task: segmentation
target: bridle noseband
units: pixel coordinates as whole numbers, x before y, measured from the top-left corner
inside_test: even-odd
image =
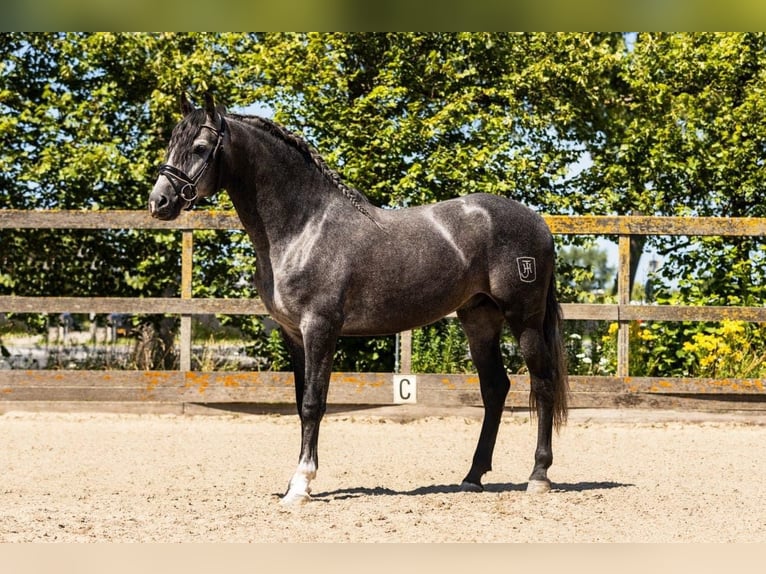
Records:
[[[227,125],[222,114],[219,114],[220,120],[219,130],[207,124],[203,124],[200,129],[205,128],[210,130],[216,135],[217,139],[213,148],[209,149],[204,159],[203,164],[196,173],[192,175],[188,175],[180,169],[168,164],[162,164],[159,168],[159,176],[163,175],[168,179],[177,195],[185,202],[184,210],[191,210],[198,197],[197,185],[207,170],[211,163],[218,158],[218,153],[222,146]]]

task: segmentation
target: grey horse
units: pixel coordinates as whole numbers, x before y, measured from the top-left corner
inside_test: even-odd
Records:
[[[472,463],[460,487],[467,491],[482,491],[481,477],[490,470],[498,429],[510,384],[501,356],[501,332],[506,322],[517,341],[531,378],[530,407],[538,422],[537,444],[528,492],[547,492],[551,486],[546,472],[552,463],[552,431],[566,421],[568,385],[561,330],[562,318],[555,287],[555,254],[553,238],[542,217],[516,201],[488,194],[473,194],[433,204],[399,209],[384,209],[373,206],[363,194],[345,184],[306,141],[266,118],[228,113],[207,94],[204,107],[196,109],[184,95],[181,99],[183,118],[173,130],[164,164],[148,200],[152,217],[170,221],[202,199],[225,188],[256,251],[256,288],[267,310],[279,324],[292,359],[297,407],[302,431],[299,462],[281,502],[304,502],[310,498],[310,486],[318,467],[318,432],[325,410],[335,348],[338,336],[377,336],[396,333],[432,323],[455,310],[467,336],[471,355],[479,376],[485,415]]]

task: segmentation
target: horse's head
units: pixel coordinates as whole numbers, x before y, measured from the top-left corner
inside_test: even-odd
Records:
[[[216,110],[212,96],[206,93],[204,109],[195,109],[184,94],[181,98],[181,108],[184,117],[176,126],[172,133],[166,156],[166,162],[160,166],[158,178],[149,197],[149,208],[153,217],[164,220],[171,220],[177,218],[182,209],[192,209],[197,199],[210,196],[216,192],[220,186],[220,157],[227,126],[222,112]]]

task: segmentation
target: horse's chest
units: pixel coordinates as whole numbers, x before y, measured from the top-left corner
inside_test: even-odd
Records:
[[[285,281],[283,277],[276,276],[270,264],[259,266],[255,280],[257,290],[260,298],[272,318],[283,325],[297,325],[298,319],[294,302],[295,298],[293,290]]]
[[[283,281],[276,280],[274,284],[272,295],[272,299],[273,313],[279,316],[293,318],[300,314],[296,304],[296,294],[294,289]]]
[[[303,314],[312,308],[312,302],[316,297],[317,293],[322,291],[320,287],[310,274],[286,273],[275,275],[264,301],[272,316],[279,322],[286,325],[298,325]]]
[[[315,241],[315,234],[304,233],[290,245],[270,254],[268,272],[264,274],[262,297],[267,308],[275,320],[285,325],[298,325],[306,313],[327,311],[336,312],[344,299],[344,291],[350,276],[348,266],[341,265],[344,259],[338,255],[338,249],[331,249],[327,244]]]

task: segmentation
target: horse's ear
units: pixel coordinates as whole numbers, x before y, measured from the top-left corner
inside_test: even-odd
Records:
[[[204,95],[205,105],[205,109],[207,114],[209,118],[214,118],[216,113],[216,109],[213,95],[210,91],[206,91]]]
[[[184,117],[190,114],[194,110],[194,106],[189,100],[186,93],[182,93],[179,98],[179,100],[181,111]]]

